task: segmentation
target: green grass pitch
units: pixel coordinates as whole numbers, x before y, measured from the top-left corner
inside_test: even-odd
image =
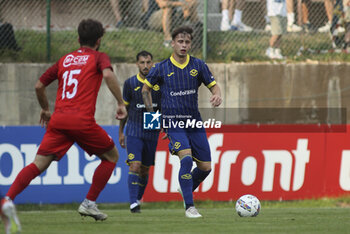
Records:
[[[199,219],[191,219],[185,218],[184,211],[180,202],[160,203],[143,203],[141,214],[131,214],[127,204],[102,204],[98,207],[109,216],[107,220],[97,222],[89,217],[82,218],[76,210],[79,204],[34,206],[30,205],[18,205],[17,207],[23,230],[23,234],[85,234],[134,233],[251,233],[291,233],[295,234],[306,233],[350,233],[350,208],[349,197],[344,200],[315,200],[287,202],[262,202],[262,211],[257,217],[249,218],[242,218],[237,215],[234,208],[234,202],[197,202],[197,208],[204,217]]]

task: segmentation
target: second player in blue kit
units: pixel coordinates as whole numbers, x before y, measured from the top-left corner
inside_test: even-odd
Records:
[[[119,141],[121,146],[127,149],[127,158],[126,162],[129,166],[128,181],[130,204],[130,211],[133,213],[140,213],[140,200],[141,200],[148,182],[149,167],[154,165],[155,155],[159,133],[159,130],[149,130],[143,128],[143,114],[146,110],[143,101],[141,92],[144,82],[146,76],[153,65],[152,61],[153,57],[152,54],[146,51],[142,51],[137,54],[136,58],[139,71],[137,75],[131,77],[125,81],[123,89],[123,99],[127,107],[128,115],[127,119],[121,120],[119,131]],[[154,91],[152,96],[153,102],[153,106],[157,111],[160,106],[160,95],[159,86],[155,85],[153,89]],[[126,123],[125,136],[124,133],[124,127]]]

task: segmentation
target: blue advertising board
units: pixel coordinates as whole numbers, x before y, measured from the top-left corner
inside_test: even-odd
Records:
[[[100,161],[96,156],[90,156],[81,149],[78,145],[74,144],[63,158],[58,162],[53,162],[47,170],[38,177],[32,181],[30,185],[20,194],[15,199],[15,203],[67,203],[76,202],[80,203],[85,197],[90,187],[93,174]],[[39,145],[46,130],[38,126],[6,126],[0,128],[0,191],[1,195],[5,195],[10,186],[22,168],[32,163],[36,154]],[[100,203],[115,203],[128,202],[128,190],[127,183],[128,167],[125,162],[126,157],[126,153],[125,149],[121,148],[118,141],[118,126],[102,126],[114,140],[119,152],[119,160],[113,173],[105,188],[101,193],[97,201]]]

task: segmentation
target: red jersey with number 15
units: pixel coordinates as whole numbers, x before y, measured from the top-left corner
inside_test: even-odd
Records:
[[[109,57],[105,54],[88,48],[83,47],[62,57],[57,63],[52,66],[40,77],[40,81],[46,86],[56,79],[58,80],[58,86],[54,112],[49,122],[51,127],[65,129],[77,129],[88,128],[95,120],[94,116],[97,97],[103,77],[102,72],[104,69],[108,68],[112,69]]]

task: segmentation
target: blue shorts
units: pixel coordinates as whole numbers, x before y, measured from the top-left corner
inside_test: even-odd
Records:
[[[211,162],[211,156],[210,149],[205,130],[204,128],[190,129],[173,129],[169,128],[166,132],[170,141],[169,146],[169,150],[171,153],[176,155],[179,151],[187,149],[191,149],[192,153],[192,156],[195,161],[202,162]]]
[[[157,146],[157,141],[158,139],[154,141],[131,136],[127,136],[126,139],[127,158],[126,162],[128,165],[133,162],[141,162],[142,165],[148,167],[154,165],[156,148]]]

